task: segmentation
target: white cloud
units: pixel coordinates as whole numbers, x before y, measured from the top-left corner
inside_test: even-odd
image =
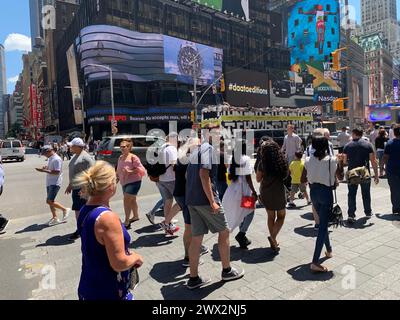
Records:
[[[7,79],[8,83],[13,84],[17,82],[19,78],[19,75],[17,75],[13,77]]]
[[[5,50],[8,52],[13,51],[20,51],[27,52],[31,51],[31,38],[22,34],[14,33],[8,35],[4,43]]]

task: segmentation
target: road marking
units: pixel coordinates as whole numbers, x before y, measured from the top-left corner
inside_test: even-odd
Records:
[[[49,216],[50,214],[51,213],[47,213],[43,214],[39,214],[25,217],[13,219],[10,219],[10,224],[15,223],[23,222],[24,221],[39,218],[44,218]],[[155,198],[159,199],[162,196],[158,193],[156,193],[152,194],[138,197],[138,201],[144,201],[149,200]],[[110,204],[112,206],[123,206],[123,200],[114,200],[116,201],[111,201]]]

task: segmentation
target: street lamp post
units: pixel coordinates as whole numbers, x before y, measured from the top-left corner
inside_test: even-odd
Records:
[[[113,72],[111,67],[103,65],[95,64],[90,64],[86,65],[89,66],[101,68],[105,69],[109,72],[110,76],[110,84],[111,100],[112,116],[111,127],[112,135],[114,135],[116,134],[114,130],[115,118],[115,113],[114,98],[113,79]]]
[[[82,114],[83,132],[85,136],[86,134],[85,118],[84,103],[84,91],[80,88],[78,87],[66,86],[65,89],[69,89],[73,90],[74,89],[78,89],[80,94],[81,102]]]

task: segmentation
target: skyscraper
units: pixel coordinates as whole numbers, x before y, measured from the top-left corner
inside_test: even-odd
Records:
[[[5,130],[4,115],[5,114],[4,109],[5,107],[3,103],[3,97],[7,92],[6,79],[6,75],[5,54],[4,47],[1,43],[0,46],[0,138],[4,138],[5,134],[6,134]]]
[[[394,58],[400,59],[400,27],[397,18],[397,0],[382,0],[378,1],[374,0],[361,0],[361,11],[362,31],[363,35],[368,35],[379,34],[382,40],[387,43],[391,54]]]
[[[379,22],[385,19],[390,19],[397,20],[397,15],[396,0],[382,0],[378,1],[374,0],[362,0],[361,2],[362,20],[362,24],[371,24]]]

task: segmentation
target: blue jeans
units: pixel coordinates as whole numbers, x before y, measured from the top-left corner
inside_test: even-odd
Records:
[[[152,209],[150,213],[151,215],[155,215],[156,212],[163,210],[164,204],[164,203],[163,199],[160,199],[156,204],[153,209]]]
[[[361,187],[362,196],[364,209],[365,214],[368,215],[372,213],[371,204],[371,182],[367,182],[360,185]],[[348,216],[354,218],[355,218],[356,208],[356,200],[358,188],[358,185],[350,185],[349,183],[348,188]]]
[[[392,213],[396,213],[400,214],[400,176],[390,175],[388,175],[388,180],[390,188],[391,194],[391,198],[393,209]]]
[[[311,184],[310,187],[311,200],[320,219],[320,222],[313,259],[312,263],[318,264],[323,246],[325,246],[328,252],[332,252],[332,249],[329,238],[328,225],[329,214],[333,206],[333,195],[332,188],[321,184]]]
[[[226,181],[217,181],[216,184],[217,189],[219,196],[219,198],[222,202],[222,200],[226,191],[228,187],[228,185]]]
[[[248,229],[254,218],[255,212],[253,212],[251,213],[245,217],[243,221],[240,226],[239,231],[243,233],[247,233]]]

